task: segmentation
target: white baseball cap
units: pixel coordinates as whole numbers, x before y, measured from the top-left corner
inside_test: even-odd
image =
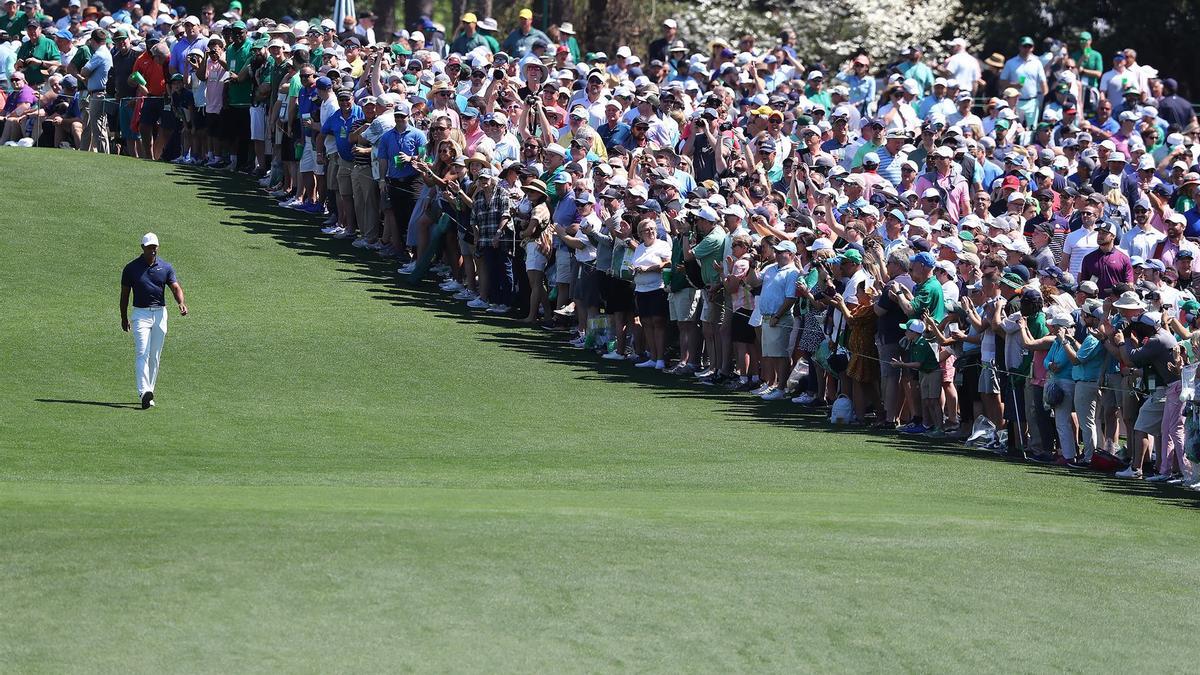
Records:
[[[153,233],[151,232],[144,235],[141,240],[141,244],[143,247],[148,246],[158,246],[159,242],[158,237]]]

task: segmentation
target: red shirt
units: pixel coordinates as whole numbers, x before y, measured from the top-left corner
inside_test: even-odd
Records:
[[[164,96],[166,92],[166,78],[165,65],[157,63],[147,50],[138,56],[134,63],[133,72],[138,73],[146,80],[146,88],[150,96]]]

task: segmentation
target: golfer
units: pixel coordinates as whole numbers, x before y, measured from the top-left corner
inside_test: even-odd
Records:
[[[141,240],[142,255],[127,264],[122,272],[120,304],[122,331],[129,332],[131,328],[128,307],[131,290],[133,295],[133,312],[132,325],[135,347],[135,378],[138,395],[143,409],[154,406],[154,390],[160,362],[160,357],[167,329],[167,315],[164,289],[169,286],[182,316],[188,315],[183,290],[176,278],[175,271],[171,264],[157,257],[159,242],[155,233],[146,233]]]

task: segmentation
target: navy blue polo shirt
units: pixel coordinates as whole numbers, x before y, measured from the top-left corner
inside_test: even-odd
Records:
[[[140,256],[125,266],[122,275],[122,286],[127,286],[132,288],[134,307],[140,308],[159,307],[165,306],[165,289],[168,285],[176,282],[176,274],[171,264],[157,257],[153,265],[147,265],[144,257]]]

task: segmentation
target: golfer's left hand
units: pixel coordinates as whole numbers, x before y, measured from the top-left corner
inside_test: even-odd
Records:
[[[187,304],[181,304],[179,305],[180,315],[183,316],[187,316],[188,314],[188,309],[186,305]]]

